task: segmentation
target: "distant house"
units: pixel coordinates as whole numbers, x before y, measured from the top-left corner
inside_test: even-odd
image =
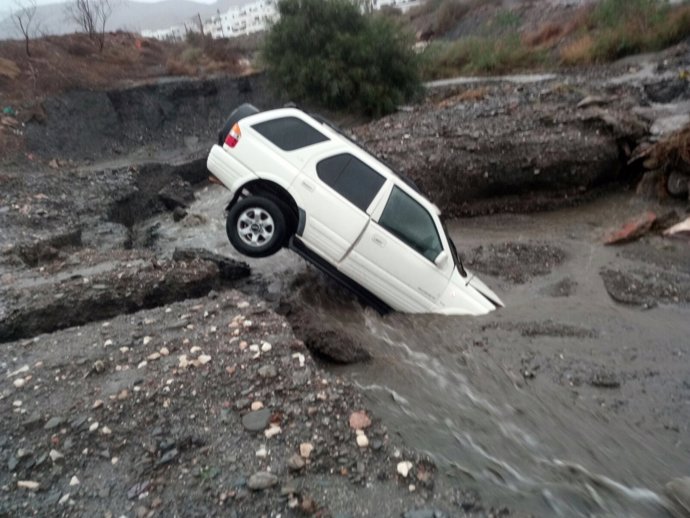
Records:
[[[204,33],[214,38],[232,37],[249,34],[267,29],[270,23],[278,19],[277,0],[258,0],[251,3],[231,8],[223,13],[219,12],[210,18],[204,21],[201,27]],[[164,40],[178,40],[183,38],[187,32],[201,32],[197,21],[190,21],[189,25],[176,26],[160,30],[145,30],[141,31],[142,36]]]
[[[187,32],[199,32],[202,28],[204,33],[214,38],[232,37],[249,34],[265,30],[278,19],[277,0],[257,0],[253,2],[231,8],[223,13],[219,12],[199,25],[198,20],[191,20],[188,24],[175,26],[160,30],[145,30],[141,32],[142,36],[164,40],[182,40]],[[375,9],[379,9],[385,6],[393,6],[405,9],[420,2],[422,0],[372,0],[371,6]]]

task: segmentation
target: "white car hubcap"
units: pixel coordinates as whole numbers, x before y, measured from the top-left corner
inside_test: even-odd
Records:
[[[238,234],[243,242],[252,247],[261,247],[272,239],[275,229],[274,222],[270,214],[262,208],[253,207],[245,210],[241,213],[237,221],[237,228]]]

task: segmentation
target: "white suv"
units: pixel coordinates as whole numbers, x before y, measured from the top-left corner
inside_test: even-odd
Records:
[[[294,108],[284,108],[262,112],[245,103],[232,113],[208,157],[207,167],[231,192],[226,228],[230,242],[242,254],[253,257],[266,257],[287,246],[350,288],[360,297],[380,311],[390,308],[404,312],[478,315],[487,313],[502,305],[500,299],[479,279],[465,271],[440,219],[437,207],[419,193],[414,184],[398,175],[325,120]]]

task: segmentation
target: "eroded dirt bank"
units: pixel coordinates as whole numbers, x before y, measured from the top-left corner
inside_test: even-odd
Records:
[[[202,80],[171,78],[114,90],[76,90],[45,100],[37,113],[26,125],[26,149],[40,157],[51,159],[100,159],[121,155],[143,148],[150,150],[158,149],[195,148],[200,141],[204,146],[213,140],[232,109],[239,104],[249,102],[265,108],[275,107],[276,99],[262,75],[252,75],[239,78],[221,76]]]

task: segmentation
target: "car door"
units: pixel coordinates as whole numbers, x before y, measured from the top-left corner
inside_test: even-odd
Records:
[[[309,162],[292,186],[306,214],[305,226],[301,238],[307,245],[332,263],[337,265],[361,235],[370,218],[368,211],[385,182],[385,178],[359,158],[350,153],[333,151],[330,153],[322,154]]]
[[[372,219],[358,242],[341,265],[341,271],[356,280],[397,310],[409,312],[428,312],[437,308],[438,301],[448,284],[453,270],[453,264],[438,218],[408,192],[398,185],[392,185],[388,197],[373,214]],[[440,256],[439,265],[434,262]]]

